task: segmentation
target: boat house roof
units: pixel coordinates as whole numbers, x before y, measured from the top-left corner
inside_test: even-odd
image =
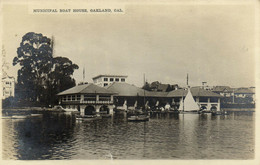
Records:
[[[96,85],[92,83],[88,84],[79,85],[71,88],[59,93],[58,95],[79,94],[83,93],[90,94],[106,94],[110,95],[114,94],[117,96],[130,96],[134,97],[138,96],[153,97],[179,97],[186,96],[187,94],[187,90],[181,89],[176,90],[169,92],[164,92],[148,91],[131,84],[119,82],[113,82],[113,83],[105,87],[101,87]],[[192,87],[191,90],[192,95],[198,97],[222,97],[222,96],[216,93],[197,87]]]
[[[114,82],[111,84],[106,87],[104,87],[115,93],[118,93],[115,95],[120,96],[143,96],[149,91],[144,91],[144,90],[138,87],[137,87],[134,85],[129,84],[124,82],[125,83],[118,82]]]
[[[111,94],[109,95],[115,94],[115,93],[107,89],[96,85],[92,83],[88,84],[78,85],[74,87],[73,87],[62,92],[58,93],[58,95],[62,95],[75,94],[80,93],[97,94]]]
[[[190,90],[193,96],[196,97],[222,97],[222,96],[218,94],[208,90],[203,89],[199,87],[192,87]],[[188,90],[183,89],[180,89],[176,90],[169,92],[167,96],[170,97],[182,97],[187,95],[188,91]]]

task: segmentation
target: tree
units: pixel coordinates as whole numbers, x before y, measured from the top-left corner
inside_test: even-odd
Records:
[[[17,56],[13,60],[13,66],[18,64],[22,67],[18,71],[18,84],[19,88],[23,89],[24,95],[20,96],[29,101],[36,101],[43,102],[49,104],[51,101],[50,97],[55,97],[53,96],[62,89],[66,88],[64,84],[68,85],[70,87],[75,84],[75,80],[70,76],[74,73],[74,69],[78,69],[77,65],[72,63],[68,58],[59,57],[53,58],[53,43],[51,39],[39,33],[29,32],[23,36],[20,46],[17,50]]]
[[[141,88],[146,90],[148,91],[151,91],[151,85],[147,82],[145,82],[144,86]]]
[[[52,53],[51,40],[45,36],[33,32],[29,32],[23,36],[22,41],[19,46],[17,50],[17,56],[13,60],[13,65],[20,64],[21,68],[18,72],[18,84],[23,87],[28,94],[27,99],[33,101],[41,99],[41,91],[46,88],[45,80],[47,79],[48,74],[51,70],[52,66]]]
[[[48,81],[50,91],[49,93],[50,95],[48,96],[51,101],[51,104],[57,103],[57,98],[56,100],[53,96],[60,92],[70,88],[76,85],[75,82],[76,81],[72,78],[71,77],[74,71],[74,70],[79,68],[78,65],[72,63],[72,61],[65,57],[56,57],[54,58],[53,59],[53,71],[50,73],[49,78],[49,83]]]

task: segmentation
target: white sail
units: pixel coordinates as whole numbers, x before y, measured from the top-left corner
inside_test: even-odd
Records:
[[[136,108],[138,103],[136,102],[138,101],[135,101],[134,108]]]
[[[184,100],[184,103],[181,99],[180,104],[179,110],[184,111],[182,110],[187,111],[197,111],[199,110],[199,106],[198,105],[195,101],[191,93],[189,88],[188,87],[188,92]]]

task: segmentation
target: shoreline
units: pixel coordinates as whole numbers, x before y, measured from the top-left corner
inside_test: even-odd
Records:
[[[0,109],[3,111],[1,112],[6,111],[46,111],[57,112],[55,111],[59,112],[56,110],[51,109],[53,108],[39,107],[15,107],[11,108],[4,108]],[[221,108],[222,111],[229,111],[240,112],[238,111],[245,112],[255,112],[255,108]]]

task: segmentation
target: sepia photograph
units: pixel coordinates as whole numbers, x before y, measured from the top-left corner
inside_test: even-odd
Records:
[[[110,3],[87,1],[72,2],[66,1],[53,2],[49,1],[11,1],[3,0],[1,4],[1,93],[1,160],[5,162],[23,160],[23,163],[31,163],[27,160],[79,160],[84,162],[95,160],[108,162],[128,160],[146,161],[157,160],[167,161],[171,164],[176,161],[183,161],[187,163],[195,163],[201,160],[208,164],[224,160],[238,164],[257,164],[257,126],[256,95],[259,70],[257,66],[259,58],[259,1],[234,1],[230,2],[210,1],[141,1],[117,1]]]

